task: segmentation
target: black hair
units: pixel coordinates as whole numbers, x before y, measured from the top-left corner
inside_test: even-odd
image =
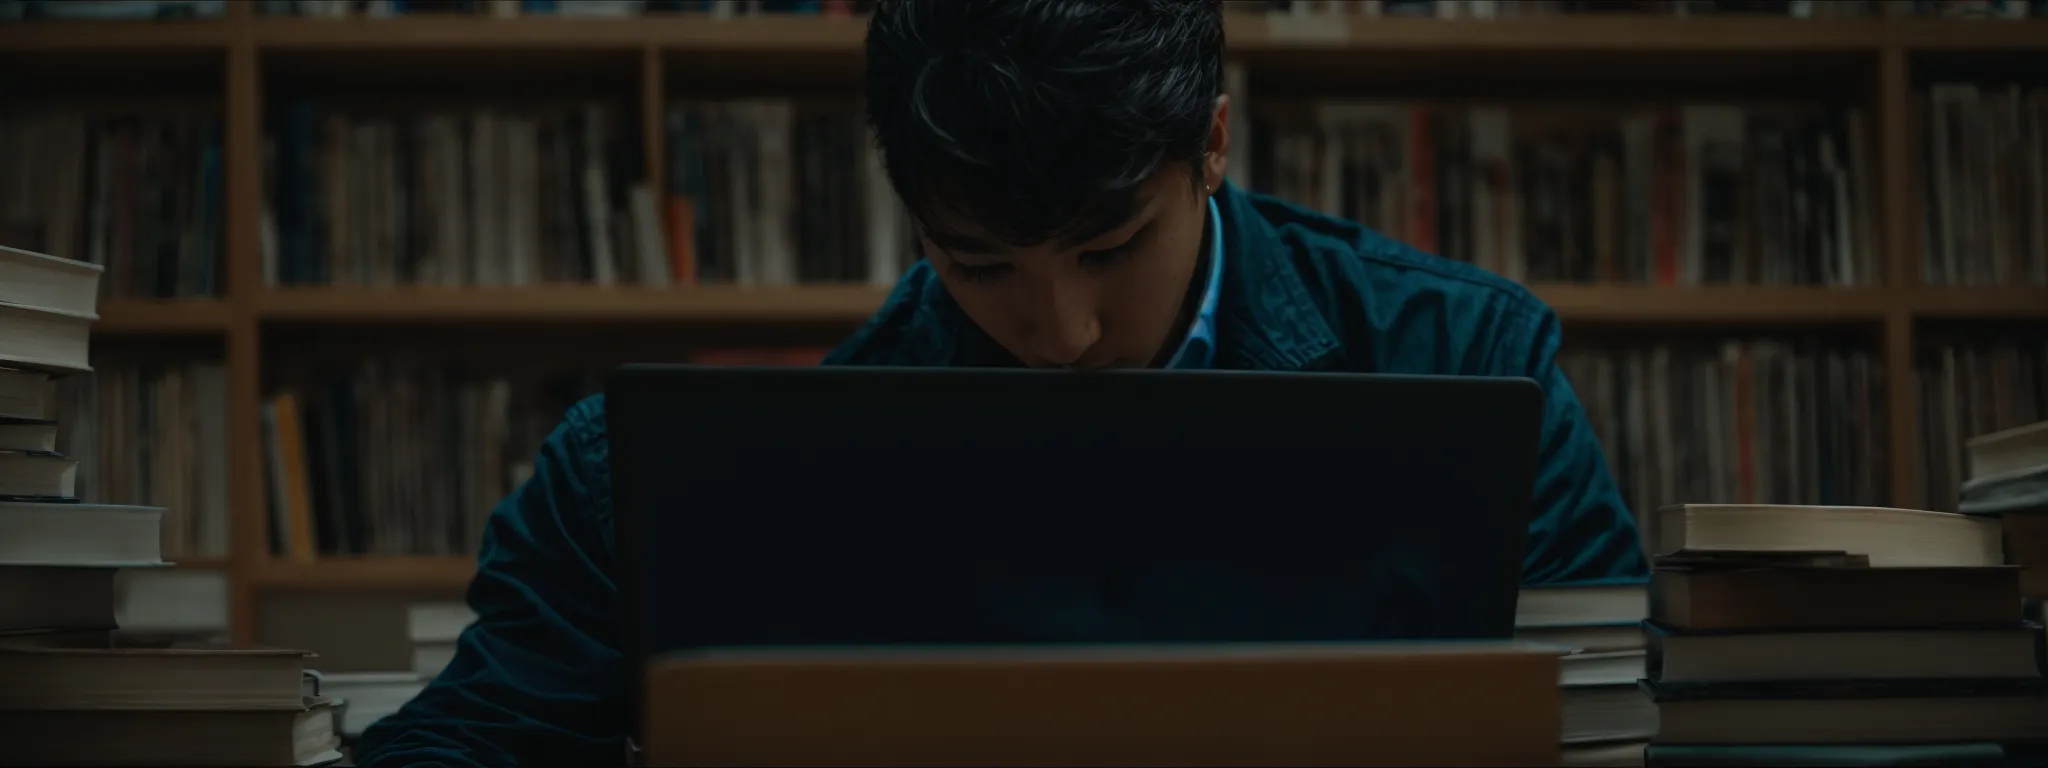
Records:
[[[881,0],[873,11],[866,39],[866,111],[890,181],[914,217],[929,228],[939,212],[962,218],[1011,246],[1026,247],[1058,238],[1087,238],[1129,219],[1139,186],[1168,164],[1186,162],[1197,184],[1222,82],[1224,39],[1221,0]]]

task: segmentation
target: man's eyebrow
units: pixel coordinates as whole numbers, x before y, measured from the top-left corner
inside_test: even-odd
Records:
[[[970,236],[936,228],[926,228],[925,233],[926,237],[943,250],[952,253],[965,253],[987,255],[997,255],[1003,250],[988,241]]]
[[[1150,211],[1152,200],[1141,201],[1126,199],[1122,204],[1100,210],[1066,235],[1060,238],[1061,246],[1067,248],[1076,248],[1109,234],[1128,225]]]
[[[1058,237],[1059,245],[1064,248],[1077,248],[1129,225],[1150,210],[1152,201],[1127,200],[1106,208],[1098,208],[1077,225]],[[924,226],[924,235],[935,245],[947,252],[992,255],[999,254],[1009,249],[993,241],[947,229]]]

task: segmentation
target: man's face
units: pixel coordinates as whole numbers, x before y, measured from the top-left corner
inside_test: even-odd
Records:
[[[1187,163],[1170,161],[1139,190],[1133,216],[1105,231],[1080,242],[1050,242],[1018,249],[983,235],[973,222],[945,221],[938,223],[950,235],[921,234],[922,247],[952,297],[978,326],[1022,362],[1031,367],[1087,369],[1148,367],[1172,352],[1186,303],[1200,298],[1189,294],[1207,219],[1207,193],[1221,183],[1225,161],[1227,104],[1221,101],[1200,178],[1191,180]]]

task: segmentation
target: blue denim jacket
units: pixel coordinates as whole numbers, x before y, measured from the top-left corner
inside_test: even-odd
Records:
[[[1560,328],[1555,314],[1521,286],[1468,265],[1428,256],[1358,225],[1225,185],[1216,198],[1226,256],[1215,321],[1215,369],[1416,373],[1531,377],[1545,387],[1547,402],[1524,568],[1524,584],[1647,576],[1647,562],[1583,408],[1555,364]],[[542,446],[532,478],[493,511],[467,599],[480,618],[462,634],[456,658],[415,700],[366,731],[356,759],[360,766],[612,765],[622,759],[631,703],[622,694],[630,671],[619,650],[608,448],[601,397],[576,405]],[[927,263],[910,269],[872,320],[828,356],[828,365],[1001,366],[1018,363],[963,315]]]

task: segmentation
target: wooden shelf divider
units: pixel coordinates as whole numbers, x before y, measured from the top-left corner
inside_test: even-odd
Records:
[[[238,575],[244,575],[254,593],[342,590],[379,590],[417,592],[459,592],[467,586],[477,570],[475,559],[467,556],[421,556],[417,557],[377,557],[321,559],[301,562],[264,558],[253,560],[247,568],[238,570]]]

